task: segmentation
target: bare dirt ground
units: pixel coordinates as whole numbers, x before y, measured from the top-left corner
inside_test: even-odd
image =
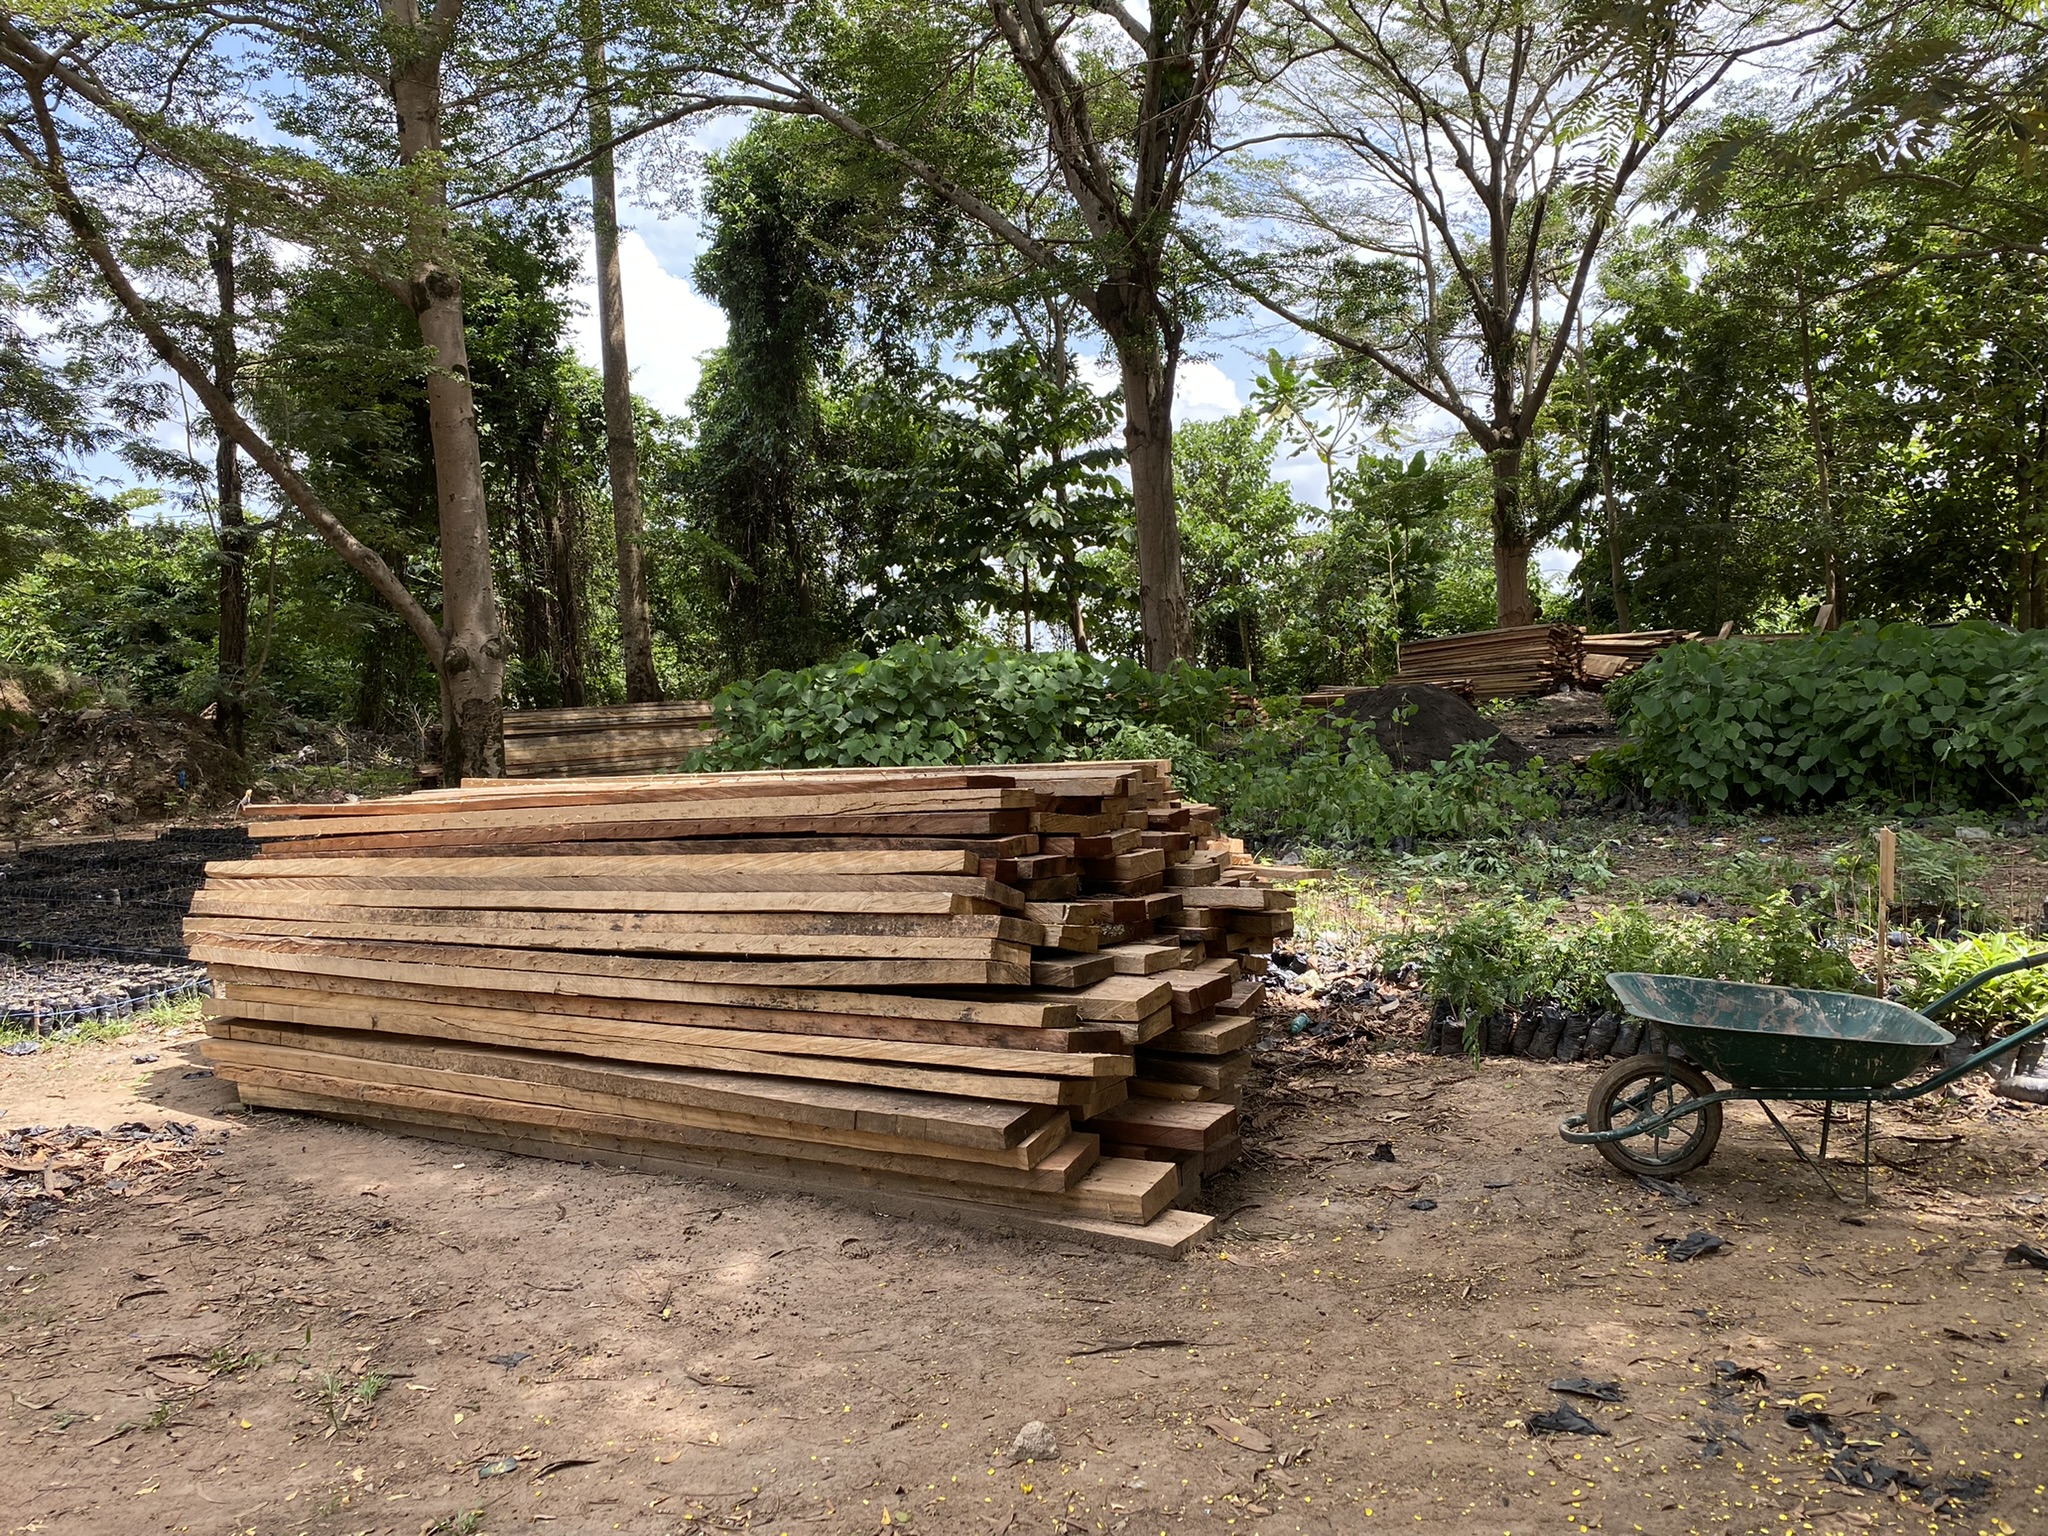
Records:
[[[1874,1207],[1835,1205],[1751,1111],[1735,1111],[1715,1161],[1685,1181],[1701,1203],[1685,1208],[1556,1139],[1555,1119],[1583,1099],[1592,1070],[1381,1055],[1345,1073],[1295,1075],[1253,1100],[1249,1159],[1207,1191],[1225,1233],[1180,1265],[881,1216],[849,1206],[583,1165],[532,1161],[233,1107],[184,1029],[0,1061],[0,1133],[29,1124],[195,1121],[205,1150],[192,1173],[156,1176],[0,1229],[0,1527],[11,1533],[573,1531],[862,1533],[1151,1532],[2048,1532],[2048,1272],[2004,1262],[2014,1243],[2048,1241],[2048,1114],[1971,1094],[1884,1118]],[[1532,1436],[1524,1421],[1559,1404],[1547,1383],[1572,1376],[1619,1382],[1622,1402],[1573,1401],[1607,1436]],[[1653,1245],[1698,1227],[1726,1239],[1724,1251],[1673,1265]],[[1012,1465],[1011,1440],[1033,1418],[1051,1426],[1057,1458]]]

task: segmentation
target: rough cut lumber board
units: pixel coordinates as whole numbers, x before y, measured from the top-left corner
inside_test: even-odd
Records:
[[[499,1012],[783,1033],[842,1036],[1029,1051],[1114,1053],[1130,1041],[1126,1026],[1100,1025],[1084,1028],[1023,1027],[926,1019],[657,1001],[643,998],[590,997],[540,993],[495,992],[362,977],[338,977],[300,970],[274,970],[217,964],[212,973],[231,997],[274,1002],[315,1002],[307,993],[334,993],[347,996],[401,1000],[443,1007],[482,1007]]]
[[[712,1111],[938,1143],[995,1154],[1013,1151],[1049,1126],[1071,1117],[1055,1107],[1019,1105],[866,1086],[717,1072],[580,1057],[526,1048],[508,1049],[355,1030],[333,1030],[236,1018],[209,1020],[210,1036],[274,1043],[307,1042],[307,1048],[331,1054],[376,1057],[424,1066],[460,1065],[463,1070],[484,1070],[468,1063],[489,1061],[492,1075],[548,1082],[572,1067],[589,1073],[622,1094]]]
[[[869,1085],[917,1093],[966,1095],[992,1103],[1093,1105],[1103,1096],[1099,1090],[1123,1079],[954,1072],[941,1069],[861,1070],[849,1060],[802,1053],[721,1051],[679,1041],[673,1026],[628,1019],[599,1019],[576,1015],[524,1015],[501,1009],[474,1009],[320,993],[309,1000],[287,988],[245,988],[231,983],[229,998],[204,1003],[211,1016],[275,1024],[298,1022],[410,1037],[431,1033],[434,1037],[479,1045],[574,1054],[615,1062]],[[432,1009],[432,1023],[422,1021],[421,1009]]]
[[[1042,933],[1039,925],[997,913],[753,911],[640,910],[616,903],[597,910],[559,910],[548,906],[499,908],[483,904],[431,905],[354,904],[285,893],[268,894],[242,883],[227,891],[200,890],[193,898],[192,914],[213,921],[276,921],[284,933],[306,922],[327,924],[330,933],[347,924],[393,925],[434,930],[436,943],[448,929],[471,941],[486,933],[611,936],[624,938],[733,935],[988,940],[1025,948]],[[631,950],[641,945],[623,941],[618,947]],[[883,946],[867,953],[890,954]]]
[[[1222,1102],[1222,1095],[1217,1089],[1203,1085],[1136,1078],[1129,1081],[1129,1092],[1133,1097],[1180,1102]]]
[[[221,932],[187,922],[188,954],[203,963],[263,954],[318,953],[306,946],[348,944],[368,956],[400,958],[451,967],[606,976],[654,981],[777,988],[837,988],[1025,985],[1030,980],[1030,965],[1003,959],[780,959],[772,961],[655,958],[579,952],[572,947],[550,949],[467,946],[399,941],[355,942],[375,935],[338,938]]]
[[[752,984],[669,979],[678,963],[616,956],[425,945],[386,945],[279,939],[193,947],[194,961],[428,983],[444,987],[470,987],[492,991],[526,991],[720,1005],[1046,1027],[1073,1027],[1081,1018],[1073,996],[1057,995],[987,1000],[829,989],[771,983],[760,974],[770,967],[735,966]]]
[[[394,809],[371,817],[320,815],[250,819],[250,836],[267,839],[315,838],[373,829],[380,834],[544,830],[565,834],[569,828],[619,823],[696,824],[743,820],[816,819],[971,812],[1030,811],[1035,799],[1029,791],[1001,788],[973,789],[932,788],[903,791],[822,788],[802,795],[733,792],[733,786],[679,787],[586,803],[561,793],[536,797],[526,790],[510,793],[502,807],[493,796],[470,798],[445,808],[401,802],[368,802]],[[547,802],[536,807],[519,803],[534,798]]]
[[[1097,954],[1070,958],[1063,956],[1036,956],[1031,963],[1031,981],[1034,986],[1053,988],[1078,988],[1091,986],[1113,974],[1113,965],[1107,957]]]
[[[1230,996],[1234,980],[1232,975],[1211,973],[1201,966],[1164,973],[1161,979],[1172,991],[1172,1005],[1177,1014],[1205,1014]]]
[[[188,910],[198,915],[263,916],[357,908],[412,911],[441,907],[463,912],[514,911],[653,913],[851,915],[936,917],[997,914],[998,902],[948,891],[803,890],[799,891],[655,891],[624,888],[602,889],[564,882],[554,889],[482,885],[466,889],[424,888],[399,880],[377,888],[348,888],[329,882],[243,880],[217,884],[197,891]]]
[[[1220,1056],[1236,1052],[1249,1045],[1258,1033],[1258,1024],[1255,1018],[1225,1017],[1165,1032],[1147,1043],[1153,1049],[1194,1055]]]
[[[280,851],[258,860],[216,861],[204,867],[208,879],[269,878],[288,876],[331,878],[346,874],[392,877],[506,877],[520,880],[556,876],[633,885],[668,876],[691,878],[728,874],[976,876],[978,860],[969,852],[940,849],[821,849],[814,852],[739,852],[639,853],[620,856],[408,856],[368,859],[337,857],[294,858]],[[690,890],[693,886],[653,887]]]
[[[1099,951],[1111,960],[1115,974],[1147,976],[1178,968],[1182,965],[1183,953],[1178,944],[1157,944],[1127,943]]]
[[[776,1053],[687,1044],[666,1038],[648,1042],[639,1058],[652,1064],[878,1086],[918,1092],[949,1094],[1014,1103],[1076,1107],[1078,1118],[1091,1111],[1097,1096],[1089,1092],[1093,1079],[998,1074],[816,1056]],[[370,1029],[392,1024],[391,1032],[417,1037],[423,1032],[417,1021],[403,1022],[388,1013],[357,1009],[302,1009],[230,1002],[211,1005],[225,1010],[212,1016],[226,1018],[244,1017],[255,1023],[306,1023],[336,1028]],[[475,1043],[574,1050],[568,1039],[534,1038],[528,1041],[471,1030],[456,1036]]]
[[[1219,1013],[1245,1017],[1255,1016],[1263,1005],[1265,998],[1264,984],[1249,976],[1236,982],[1229,998],[1216,1006]]]
[[[1080,1217],[1057,1217],[966,1200],[877,1189],[819,1190],[797,1178],[729,1168],[716,1169],[614,1139],[533,1130],[522,1135],[423,1124],[396,1117],[349,1115],[343,1117],[387,1133],[579,1163],[598,1161],[660,1175],[706,1181],[782,1197],[799,1195],[928,1220],[955,1221],[1008,1235],[1021,1232],[1053,1240],[1074,1241],[1114,1251],[1128,1251],[1170,1260],[1180,1258],[1214,1232],[1216,1218],[1169,1207],[1144,1226]]]
[[[1048,1187],[1065,1188],[1094,1160],[1071,1142],[1070,1116],[1062,1110],[1026,1110],[1040,1119],[1010,1146],[993,1148],[863,1127],[784,1118],[758,1105],[744,1109],[698,1103],[693,1084],[676,1085],[666,1079],[697,1075],[616,1066],[530,1052],[452,1048],[432,1042],[396,1041],[358,1034],[224,1021],[201,1048],[222,1077],[237,1080],[247,1072],[300,1073],[336,1080],[435,1090],[627,1116],[695,1130],[1017,1170],[1040,1169],[1064,1147],[1068,1154],[1050,1165],[1066,1175]],[[274,1076],[254,1080],[290,1087]]]
[[[1219,885],[1188,889],[1180,893],[1184,906],[1241,909],[1254,912],[1284,910],[1292,907],[1296,901],[1293,893],[1244,884]]]
[[[356,935],[424,942],[490,942],[517,947],[567,947],[583,949],[662,950],[724,952],[718,947],[728,940],[803,939],[783,952],[927,957],[1022,958],[999,950],[1028,948],[1040,934],[1039,925],[996,914],[920,914],[776,912],[642,912],[616,908],[592,912],[525,909],[357,906],[236,892],[196,894],[193,921],[220,931],[302,934],[310,924],[313,936],[347,937],[355,927],[412,929],[418,932]],[[855,940],[865,947],[835,948],[817,940]]]
[[[338,899],[354,901],[354,893],[408,893],[421,905],[461,905],[475,893],[500,891],[537,899],[574,893],[595,898],[608,894],[620,896],[619,906],[630,911],[650,897],[676,896],[677,904],[650,902],[645,910],[694,910],[682,904],[690,898],[716,898],[741,903],[752,897],[797,904],[795,910],[834,910],[831,901],[848,898],[919,899],[954,896],[979,905],[974,909],[1000,909],[1015,915],[1025,912],[1025,901],[1016,890],[978,877],[910,875],[812,875],[765,873],[712,874],[699,876],[653,875],[640,882],[623,877],[600,879],[553,875],[516,879],[511,876],[421,876],[341,873],[331,875],[209,881],[209,888],[218,891],[243,888],[259,892],[341,893]],[[338,859],[330,862],[358,867],[375,861]],[[807,896],[825,898],[814,908],[801,900]],[[737,910],[769,910],[766,904]]]
[[[864,1173],[942,1183],[961,1179],[978,1192],[1000,1190],[1012,1195],[1058,1196],[1074,1188],[1098,1161],[1100,1141],[1092,1135],[1069,1134],[1065,1143],[1030,1169],[858,1147],[751,1136],[605,1108],[587,1108],[501,1097],[495,1093],[345,1078],[236,1062],[231,1051],[223,1058],[220,1075],[234,1081],[245,1103],[272,1103],[285,1098],[374,1107],[488,1125],[561,1127],[638,1138],[701,1156],[790,1159],[814,1165],[849,1165]],[[496,1090],[492,1079],[463,1079],[479,1087]]]
[[[1106,902],[1085,901],[1081,902],[1031,902],[1024,906],[1025,919],[1051,927],[1083,926],[1099,928],[1111,920],[1111,905]]]
[[[1139,1054],[1138,1073],[1145,1081],[1155,1083],[1195,1084],[1216,1089],[1233,1087],[1242,1082],[1250,1067],[1249,1054],[1244,1052],[1212,1058],[1155,1054],[1147,1050]]]
[[[447,829],[284,838],[277,823],[264,829],[289,856],[318,856],[324,852],[350,853],[388,849],[416,853],[429,849],[472,849],[481,854],[500,852],[509,844],[568,846],[587,841],[687,839],[694,836],[779,835],[806,833],[849,835],[933,835],[992,836],[1024,831],[1028,811],[987,811],[818,815],[730,816],[713,821],[676,818],[601,821],[565,826],[555,823],[491,826],[460,823]]]
[[[1181,1104],[1152,1099],[1134,1099],[1090,1120],[1085,1128],[1108,1140],[1195,1152],[1203,1151],[1238,1138],[1239,1112],[1234,1106],[1215,1104]]]
[[[1117,1159],[1102,1159],[1071,1189],[1054,1194],[805,1161],[793,1158],[679,1147],[643,1136],[627,1136],[595,1126],[575,1126],[549,1127],[550,1139],[574,1135],[591,1147],[614,1141],[624,1150],[651,1152],[674,1163],[717,1174],[760,1173],[787,1179],[798,1187],[826,1192],[879,1189],[1070,1216],[1081,1216],[1142,1225],[1163,1211],[1179,1191],[1179,1177],[1172,1165]],[[247,1102],[350,1119],[395,1120],[461,1132],[481,1128],[471,1115],[424,1109],[398,1109],[380,1115],[377,1105],[259,1088]],[[516,1134],[529,1134],[524,1127],[508,1126]]]
[[[857,1131],[790,1126],[761,1132],[717,1124],[718,1116],[569,1090],[521,1090],[524,1085],[461,1073],[441,1073],[286,1051],[270,1051],[270,1057],[306,1057],[303,1066],[251,1059],[267,1050],[223,1039],[206,1052],[220,1075],[239,1086],[415,1110],[419,1108],[472,1115],[486,1124],[576,1124],[707,1151],[730,1151],[853,1165],[930,1178],[964,1178],[979,1186],[1055,1194],[1073,1188],[1101,1154],[1098,1138],[1072,1133],[1022,1168],[930,1143],[901,1143],[900,1137],[869,1137]],[[359,1069],[357,1075],[329,1075],[325,1065]]]
[[[1023,1000],[1034,1002],[1069,1002],[1076,1008],[1081,1019],[1095,1021],[1136,1021],[1169,1004],[1174,996],[1165,979],[1113,975],[1075,992],[1045,992],[1025,994]]]
[[[1230,931],[1238,936],[1271,938],[1288,936],[1294,929],[1294,917],[1290,911],[1252,913],[1244,912],[1231,912],[1227,919]]]
[[[857,1061],[953,1067],[991,1075],[980,1084],[992,1098],[1006,1098],[1003,1073],[1052,1078],[1116,1078],[1131,1075],[1131,1056],[1122,1052],[1086,1053],[1035,1052],[856,1038],[660,1025],[668,1040],[678,1046],[808,1057],[829,1057],[842,1063]],[[349,999],[345,994],[319,993],[309,999],[282,1003],[234,998],[204,1000],[204,1011],[221,1016],[339,1028],[367,1028],[425,1037],[443,1035],[445,1025],[463,1023],[502,1030],[503,1020],[475,1018],[483,1010],[401,1001]]]

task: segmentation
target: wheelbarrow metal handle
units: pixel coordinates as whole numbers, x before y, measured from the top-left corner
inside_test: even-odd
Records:
[[[2048,1015],[2044,1015],[2032,1024],[1988,1045],[1961,1063],[1902,1090],[1891,1090],[1873,1096],[1879,1100],[1893,1102],[1920,1097],[1936,1090],[1965,1074],[2048,1033]],[[2038,956],[2034,960],[2048,959],[2048,956]]]
[[[2038,953],[1992,967],[1968,979],[1919,1010],[1922,1016],[1932,1020],[1938,1018],[1955,1004],[1982,986],[2002,976],[2048,964],[2048,949]]]

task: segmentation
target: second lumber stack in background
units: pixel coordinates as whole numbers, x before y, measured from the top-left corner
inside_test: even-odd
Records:
[[[1172,1205],[1236,1152],[1236,1100],[1258,989],[1245,967],[1291,924],[1286,893],[1263,888],[1216,833],[1210,808],[1180,805],[1161,762],[927,770],[846,770],[476,785],[385,802],[250,809],[261,857],[212,867],[187,927],[194,957],[210,963],[225,995],[213,1004],[208,1054],[248,1101],[555,1155],[600,1155],[825,1191],[859,1189],[918,1204],[1181,1252],[1209,1223]]]

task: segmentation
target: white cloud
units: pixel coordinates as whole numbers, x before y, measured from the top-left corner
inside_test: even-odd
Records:
[[[722,310],[696,292],[687,279],[665,269],[640,234],[630,230],[621,234],[620,255],[626,317],[627,350],[635,392],[669,415],[683,415],[701,374],[703,355],[725,343],[728,323]],[[595,280],[587,267],[573,294],[582,308],[573,328],[572,341],[578,357],[594,368],[600,361]]]
[[[1235,414],[1244,406],[1235,383],[1214,361],[1183,362],[1177,373],[1175,395],[1175,421],[1222,419]]]
[[[1176,373],[1174,417],[1177,422],[1220,419],[1237,413],[1244,405],[1235,382],[1213,361],[1182,362]],[[1121,379],[1114,358],[1105,354],[1083,355],[1076,359],[1078,373],[1099,393],[1106,394],[1117,387]]]

